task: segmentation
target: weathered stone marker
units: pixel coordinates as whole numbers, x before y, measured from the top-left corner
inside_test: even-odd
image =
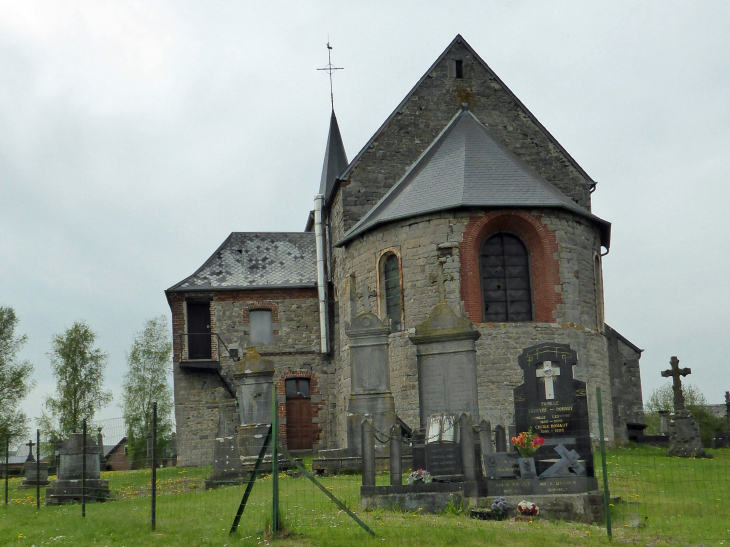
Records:
[[[669,424],[668,420],[669,412],[667,411],[659,411],[658,413],[660,418],[659,431],[660,435],[665,435],[666,437],[669,433]]]
[[[495,427],[495,451],[498,453],[506,453],[506,440],[505,429],[503,425],[499,425]]]
[[[29,447],[29,453],[24,465],[25,473],[25,477],[17,489],[25,489],[34,488],[38,485],[45,486],[49,484],[48,473],[48,465],[41,462],[40,451],[40,447],[37,446],[38,460],[33,457],[33,446],[37,445],[31,440],[25,445]]]
[[[390,485],[402,485],[402,443],[401,428],[396,424],[391,427],[390,432],[390,452],[389,456],[390,478]]]
[[[679,369],[679,359],[673,355],[670,360],[671,368],[661,372],[662,377],[672,377],[673,381],[674,413],[670,416],[669,425],[669,447],[666,455],[673,457],[706,457],[702,444],[699,426],[690,412],[685,409],[685,404],[680,377],[688,376],[691,372],[690,368]]]
[[[376,471],[375,464],[375,442],[373,426],[371,420],[364,420],[361,427],[362,465],[362,486],[375,486],[375,475]]]
[[[580,476],[585,476],[586,472],[585,468],[579,459],[580,455],[574,450],[569,450],[562,444],[560,444],[554,449],[562,458],[540,475],[540,478],[551,478],[575,475]]]
[[[72,433],[69,439],[60,445],[60,462],[58,472],[58,479],[49,486],[46,491],[46,505],[51,505],[82,500],[82,471],[84,466],[83,449],[84,438],[82,433]],[[86,502],[104,501],[111,497],[107,480],[100,480],[100,462],[102,450],[89,434],[86,438],[86,459],[85,492]]]

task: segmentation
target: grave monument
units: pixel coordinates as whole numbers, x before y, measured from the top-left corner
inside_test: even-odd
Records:
[[[37,444],[30,440],[25,446],[29,446],[29,454],[24,464],[25,476],[22,482],[17,488],[22,489],[36,488],[37,485],[44,486],[49,485],[48,472],[48,464],[42,463],[40,455],[40,448],[37,446],[38,458],[37,462],[33,455],[33,447]]]
[[[87,502],[105,501],[111,498],[108,481],[100,479],[100,469],[102,452],[103,448],[89,435],[86,436],[85,447],[85,480],[81,481],[84,464],[84,435],[80,433],[72,433],[67,441],[60,443],[59,452],[60,461],[58,471],[58,477],[46,490],[46,505],[53,505],[82,500],[82,481]]]
[[[702,444],[699,427],[691,413],[685,409],[685,404],[680,377],[691,374],[691,368],[679,368],[679,359],[673,355],[670,360],[671,368],[661,372],[662,377],[671,377],[673,381],[673,397],[674,411],[670,416],[668,432],[669,441],[668,456],[687,457],[706,457]]]

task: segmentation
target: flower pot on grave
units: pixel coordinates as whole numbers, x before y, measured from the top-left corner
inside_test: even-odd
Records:
[[[526,458],[518,458],[518,462],[520,473],[521,479],[533,479],[537,477],[535,463],[533,456]]]

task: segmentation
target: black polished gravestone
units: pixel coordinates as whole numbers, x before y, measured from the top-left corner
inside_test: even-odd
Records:
[[[577,362],[576,353],[567,344],[543,343],[525,349],[519,357],[519,363],[524,372],[524,383],[514,389],[515,421],[517,431],[522,432],[530,429],[545,439],[545,443],[534,455],[538,475],[544,472],[556,462],[555,447],[562,443],[568,451],[575,450],[584,463],[587,477],[594,477],[587,402],[586,383],[573,378],[573,367]]]

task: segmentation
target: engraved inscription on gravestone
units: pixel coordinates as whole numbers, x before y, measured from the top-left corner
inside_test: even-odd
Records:
[[[524,373],[524,383],[514,389],[515,419],[516,428],[518,432],[526,431],[530,428],[546,440],[545,445],[538,450],[534,456],[539,474],[547,470],[554,462],[555,455],[553,447],[561,443],[565,446],[568,452],[574,450],[586,463],[588,477],[593,475],[593,459],[591,455],[591,449],[586,387],[585,383],[573,378],[573,367],[577,362],[577,355],[567,344],[544,343],[525,349],[519,357],[519,363]]]

